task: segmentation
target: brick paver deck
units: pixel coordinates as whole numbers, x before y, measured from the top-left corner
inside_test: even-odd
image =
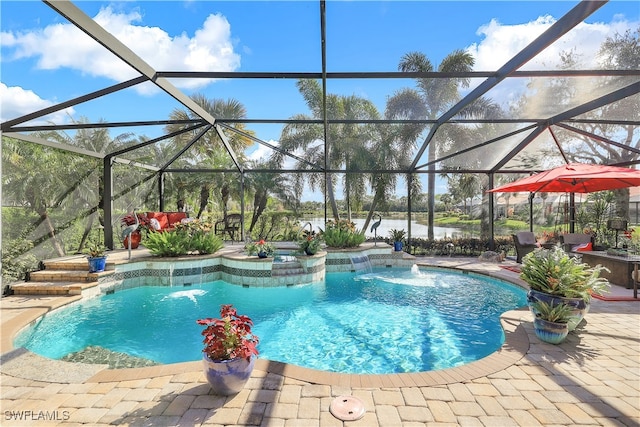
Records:
[[[79,296],[3,297],[0,304],[2,328],[1,405],[1,426],[101,425],[200,426],[248,425],[263,426],[426,426],[448,425],[475,426],[640,425],[640,303],[594,301],[585,321],[561,344],[556,346],[540,342],[533,334],[531,316],[527,310],[507,312],[503,318],[507,341],[500,351],[480,361],[463,367],[426,373],[387,375],[344,375],[313,371],[260,359],[245,389],[235,396],[223,397],[210,394],[199,362],[193,362],[125,370],[108,370],[99,367],[48,360],[12,346],[12,338],[21,328],[40,315]],[[353,394],[365,403],[365,416],[357,421],[341,422],[330,414],[329,407],[334,397]],[[517,281],[517,274],[504,270],[493,264],[480,264],[473,260],[443,258],[424,260],[426,264],[440,264],[482,271]]]

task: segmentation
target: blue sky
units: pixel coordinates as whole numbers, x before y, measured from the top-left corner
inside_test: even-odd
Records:
[[[224,71],[320,71],[319,4],[315,1],[259,2],[243,1],[132,1],[116,2],[88,1],[75,4],[127,44],[157,70]],[[573,1],[499,2],[423,1],[399,2],[327,1],[327,63],[329,71],[396,71],[400,56],[411,51],[422,51],[437,66],[446,55],[456,49],[468,50],[474,54],[478,71],[494,71],[578,3]],[[0,119],[4,121],[127,79],[137,75],[40,1],[1,1]],[[174,81],[187,94],[199,92],[211,98],[236,98],[245,105],[251,118],[285,118],[308,111],[292,80],[228,80],[211,82]],[[604,38],[640,27],[640,2],[614,0],[605,5],[550,49],[546,57],[540,57],[524,67],[531,69],[552,68],[560,51],[575,48],[582,55],[584,68],[592,68],[597,49]],[[92,121],[148,120],[167,117],[171,110],[181,106],[149,84],[104,99],[78,106],[49,118],[59,124],[83,116]],[[386,98],[402,87],[414,87],[413,81],[367,80],[330,81],[328,92],[369,98],[383,111]],[[253,126],[259,138],[276,143],[280,132],[280,125]],[[145,128],[148,137],[160,136],[162,129]],[[265,153],[261,147],[250,150],[255,157]],[[113,135],[129,129],[112,130]]]

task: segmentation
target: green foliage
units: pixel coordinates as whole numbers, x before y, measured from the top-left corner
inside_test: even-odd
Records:
[[[191,250],[196,251],[200,254],[211,254],[216,252],[223,248],[223,243],[221,238],[217,236],[213,233],[197,233],[192,236],[191,245]]]
[[[28,252],[33,248],[32,242],[26,239],[20,238],[11,240],[4,240],[2,247],[2,282],[5,284],[20,280],[24,277],[26,272],[36,270],[38,263],[37,258]]]
[[[254,255],[258,255],[258,253],[263,252],[268,256],[272,256],[275,252],[275,248],[272,244],[267,242],[264,240],[260,240],[256,242],[250,242],[246,244],[244,248],[248,256]]]
[[[600,277],[600,272],[607,269],[599,265],[595,267],[580,262],[577,258],[569,256],[561,247],[557,246],[549,250],[539,249],[526,255],[523,259],[522,270],[520,277],[529,284],[530,288],[537,291],[557,296],[572,298],[581,298],[589,302],[592,292],[600,294],[608,289],[609,285],[607,279]]]
[[[402,242],[406,237],[406,231],[403,229],[390,229],[389,232],[390,238],[395,242]]]
[[[304,229],[297,240],[298,248],[303,252],[313,255],[319,251],[322,240],[322,234],[314,231]]]
[[[258,219],[255,224],[250,237],[256,240],[264,239],[273,241],[276,240],[294,240],[291,236],[295,234],[294,229],[297,230],[298,226],[297,221],[289,221],[289,218],[294,215],[290,212],[264,212]]]
[[[100,243],[94,242],[90,242],[84,252],[86,254],[90,257],[100,257],[105,256],[105,253],[107,248],[103,245]]]
[[[172,231],[158,232],[152,232],[147,235],[144,242],[144,246],[149,249],[153,255],[171,257],[186,255],[188,253],[188,249],[191,239],[189,235],[183,231],[171,230]]]
[[[175,229],[163,232],[149,232],[144,241],[144,246],[148,248],[153,255],[159,256],[172,257],[193,254],[211,254],[216,252],[223,247],[223,243],[220,237],[215,235],[210,222],[195,220],[189,223],[176,225]]]
[[[326,230],[321,234],[327,246],[333,248],[346,248],[357,247],[366,240],[364,232],[358,232],[355,227],[354,223],[347,220],[341,220],[337,222],[329,220],[326,224]]]
[[[572,316],[572,307],[566,304],[562,303],[556,305],[545,303],[547,302],[539,300],[530,304],[532,308],[538,318],[551,322],[558,323],[568,323]]]

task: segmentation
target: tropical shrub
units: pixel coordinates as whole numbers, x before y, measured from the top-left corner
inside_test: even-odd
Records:
[[[260,253],[264,253],[268,256],[272,256],[275,252],[275,248],[273,244],[269,243],[262,239],[256,242],[248,242],[245,246],[245,251],[249,256],[256,255]]]
[[[152,254],[156,256],[173,257],[185,255],[187,254],[191,238],[186,232],[175,230],[163,232],[151,232],[146,238],[144,243],[145,247],[149,249]]]
[[[24,278],[26,272],[36,270],[38,265],[38,261],[36,257],[29,252],[33,248],[33,244],[30,240],[19,238],[20,239],[4,240],[2,247],[2,282],[6,284],[20,280]]]
[[[600,277],[600,272],[607,269],[599,265],[592,267],[585,263],[581,263],[577,258],[569,256],[559,245],[551,249],[537,249],[523,257],[521,277],[533,290],[552,295],[569,298],[581,298],[586,301],[590,301],[591,293],[601,294],[609,288],[609,283],[607,279]]]
[[[312,255],[317,253],[320,249],[322,238],[321,233],[317,233],[313,230],[305,230],[300,233],[300,237],[296,239],[300,251]]]
[[[562,303],[556,305],[548,303],[544,301],[539,300],[531,303],[531,307],[535,313],[536,317],[550,322],[559,323],[568,323],[573,314],[573,307],[566,304]]]
[[[346,220],[335,221],[331,220],[326,223],[326,229],[322,234],[324,240],[327,247],[336,248],[347,248],[356,247],[363,243],[366,239],[363,231],[357,231],[357,230],[353,222]]]
[[[204,221],[194,220],[190,222],[176,225],[175,229],[162,232],[149,232],[145,240],[144,244],[150,251],[153,255],[171,257],[193,254],[211,254],[216,252],[223,247],[223,243],[220,237],[214,234],[211,223]]]

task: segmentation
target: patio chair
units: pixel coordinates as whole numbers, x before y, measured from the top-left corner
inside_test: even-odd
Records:
[[[514,242],[516,250],[516,263],[522,263],[522,259],[523,257],[537,248],[540,247],[536,240],[535,234],[532,232],[519,232],[512,235]]]
[[[592,234],[578,233],[566,233],[561,235],[560,236],[560,241],[565,252],[570,254],[580,250],[593,250],[593,245],[594,241]]]
[[[224,239],[224,235],[227,234],[232,241],[236,241],[236,233],[238,233],[238,242],[240,239],[240,233],[242,217],[241,214],[228,214],[221,220],[217,221],[214,225],[214,230],[216,234],[221,235]]]

